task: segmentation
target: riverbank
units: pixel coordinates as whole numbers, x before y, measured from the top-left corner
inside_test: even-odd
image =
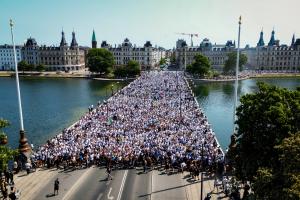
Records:
[[[33,77],[52,78],[81,78],[97,80],[104,81],[129,81],[137,79],[135,78],[104,78],[106,77],[100,78],[95,78],[91,75],[89,71],[81,71],[79,72],[23,72],[19,72],[19,76],[22,77]],[[15,72],[9,71],[0,71],[0,77],[13,77],[15,76]]]
[[[19,72],[19,76],[22,77],[37,77],[62,78],[89,78],[90,75],[87,72],[83,71],[81,72],[23,72]],[[0,71],[0,77],[13,77],[15,76],[15,72],[11,71]]]
[[[33,77],[54,78],[83,78],[96,80],[105,81],[119,81],[134,80],[137,78],[104,78],[106,77],[100,78],[96,78],[92,77],[89,71],[79,71],[77,72],[23,72],[19,72],[19,76],[22,77]],[[244,80],[254,78],[287,78],[300,77],[300,73],[252,73],[250,74],[242,74],[239,78],[239,80]],[[187,77],[187,79],[195,81],[216,82],[228,82],[235,81],[235,77],[233,76],[220,76],[222,77],[214,78],[209,78],[211,79],[203,78],[204,79],[197,78]],[[9,71],[0,71],[0,77],[11,77],[15,76],[15,72]]]
[[[244,80],[254,78],[297,78],[299,77],[300,79],[300,73],[255,73],[251,74],[241,75],[239,78],[239,80]],[[230,82],[235,81],[235,77],[233,76],[224,76],[220,78],[203,79],[195,78],[188,77],[187,79],[195,81],[213,82]]]

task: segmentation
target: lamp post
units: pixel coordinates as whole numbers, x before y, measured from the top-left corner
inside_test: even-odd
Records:
[[[200,196],[200,200],[204,199],[203,198],[203,164],[204,158],[203,160],[204,152],[203,153],[204,145],[204,141],[202,138],[201,153],[201,169],[202,167],[201,172],[201,185]]]
[[[238,87],[238,81],[239,67],[239,63],[240,51],[239,53],[240,45],[240,40],[241,24],[241,17],[240,15],[239,21],[238,38],[237,56],[236,64],[236,68],[235,85],[235,100],[233,116],[234,123],[233,128],[233,133],[235,132],[236,128],[237,125],[235,124],[236,118],[236,111],[238,100],[238,96],[237,98],[238,94],[237,95]]]
[[[118,80],[117,85],[117,92],[119,92],[120,88],[120,82]]]
[[[111,88],[111,96],[113,96],[113,91],[114,85],[112,83]]]
[[[16,81],[17,92],[18,102],[19,113],[20,123],[20,132],[19,149],[20,153],[22,153],[28,158],[31,151],[31,147],[29,145],[26,136],[25,138],[25,133],[23,120],[22,105],[21,99],[19,82],[18,69],[16,53],[14,38],[13,31],[13,27],[14,25],[12,19],[10,19],[10,24],[12,43],[13,44],[14,60],[15,67]]]
[[[186,47],[185,45],[184,52],[184,74],[186,70]]]

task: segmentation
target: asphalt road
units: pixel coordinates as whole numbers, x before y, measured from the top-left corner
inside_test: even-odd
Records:
[[[93,166],[91,168],[66,172],[62,171],[52,178],[46,186],[31,199],[41,200],[45,199],[52,200],[126,200],[169,200],[167,199],[174,200],[194,199],[188,197],[189,192],[186,186],[191,184],[182,173],[170,175],[165,174],[163,171],[155,170],[144,173],[143,172],[142,168],[135,169],[117,170],[112,171],[113,180],[107,180],[106,169]],[[53,196],[53,183],[56,178],[59,178],[60,184],[59,195]],[[194,187],[198,187],[195,184]]]
[[[123,200],[131,200],[136,199],[145,200],[149,200],[151,196],[151,176],[152,172],[145,173],[140,169],[116,170],[112,172],[113,180],[107,180],[106,169],[92,168],[80,177],[73,185],[64,196],[63,200]]]

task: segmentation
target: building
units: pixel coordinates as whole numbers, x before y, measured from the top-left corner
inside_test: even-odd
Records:
[[[163,58],[165,57],[165,49],[158,47],[153,47],[150,41],[146,42],[143,47],[138,47],[130,42],[128,38],[125,38],[125,39],[122,44],[113,47],[105,41],[102,41],[101,46],[101,48],[104,48],[108,50],[113,54],[115,61],[116,66],[120,66],[125,65],[131,60],[137,61],[140,65],[141,66],[141,70],[149,70],[153,69],[158,66],[159,66],[159,61]],[[96,42],[94,33],[93,31],[92,42],[92,47],[95,42]]]
[[[15,69],[14,54],[13,47],[14,46],[5,44],[6,45],[0,45],[0,70],[13,70]],[[22,58],[21,46],[17,45],[14,47],[16,48],[16,52],[17,62],[19,62],[23,59]]]
[[[275,31],[273,30],[269,41],[267,45],[265,44],[264,39],[264,34],[262,30],[260,34],[259,40],[255,48],[246,48],[242,51],[247,55],[248,59],[247,65],[251,67],[251,69],[256,70],[271,71],[289,72],[300,71],[300,39],[295,40],[295,35],[293,35],[292,40],[290,45],[280,45],[280,41],[275,39]]]
[[[44,45],[42,46],[38,46],[36,41],[32,38],[28,39],[22,50],[23,52],[23,59],[29,63],[35,65],[42,64],[46,66],[46,70],[51,71],[76,71],[81,70],[85,68],[85,51],[79,48],[78,44],[76,40],[75,33],[73,30],[72,35],[72,39],[70,47],[66,41],[64,32],[62,31],[61,41],[59,46],[48,46]]]
[[[35,39],[30,37],[31,38],[28,38],[22,49],[22,59],[26,61],[28,64],[37,65],[39,64],[39,54],[38,56],[39,51],[39,47]]]
[[[187,43],[183,40],[181,39],[176,42],[176,52],[175,54],[177,63],[181,69],[185,69],[186,66],[192,64],[194,60],[195,55],[200,54],[207,56],[211,63],[213,69],[217,70],[222,71],[224,65],[227,58],[228,53],[235,51],[235,43],[230,40],[225,44],[213,44],[208,40],[210,39],[205,38],[200,44],[199,46],[187,46]]]

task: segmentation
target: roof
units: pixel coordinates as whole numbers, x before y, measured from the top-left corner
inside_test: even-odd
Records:
[[[95,31],[93,30],[92,38],[92,42],[96,42],[96,40]]]
[[[31,38],[28,38],[26,43],[25,46],[33,46],[37,45],[37,43],[35,39],[30,37]]]

